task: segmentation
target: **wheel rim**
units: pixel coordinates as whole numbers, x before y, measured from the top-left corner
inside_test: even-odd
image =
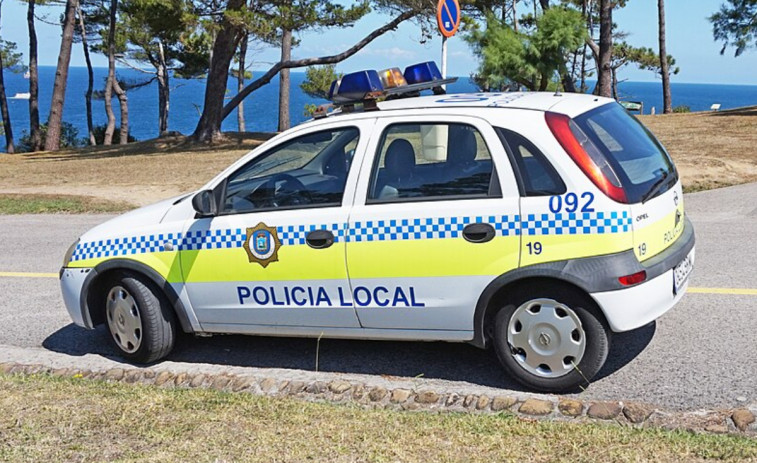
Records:
[[[106,307],[107,322],[112,336],[119,348],[128,353],[133,353],[137,351],[141,345],[142,335],[142,329],[141,316],[135,300],[127,290],[121,286],[115,286],[110,291],[107,298]]]
[[[552,378],[563,376],[571,372],[583,357],[586,345],[586,337],[580,320],[576,313],[566,305],[550,299],[537,299],[526,302],[516,309],[508,324],[507,338],[513,357],[523,369],[539,377]]]

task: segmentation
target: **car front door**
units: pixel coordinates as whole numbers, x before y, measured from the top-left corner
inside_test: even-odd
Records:
[[[449,115],[442,117],[396,117],[379,119],[362,170],[350,219],[347,240],[347,259],[354,304],[363,328],[428,330],[472,332],[475,307],[481,293],[494,278],[518,267],[520,242],[519,199],[517,186],[505,151],[492,127],[480,118]]]
[[[256,332],[249,325],[321,327],[360,327],[353,306],[344,303],[350,292],[345,263],[345,234],[349,208],[357,179],[357,162],[365,148],[370,121],[357,121],[353,124],[331,125],[298,131],[239,167],[213,189],[220,198],[218,216],[192,220],[182,238],[181,266],[186,289],[201,326],[207,331],[238,332]]]

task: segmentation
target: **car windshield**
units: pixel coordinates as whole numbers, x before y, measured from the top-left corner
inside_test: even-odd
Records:
[[[645,128],[643,124],[618,104],[612,103],[595,109],[573,119],[606,157],[622,184],[629,202],[634,203],[646,200],[649,193],[658,194],[666,191],[677,182],[678,176],[673,163],[665,150],[653,135]]]

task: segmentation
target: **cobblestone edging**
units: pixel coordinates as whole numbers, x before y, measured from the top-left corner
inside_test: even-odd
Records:
[[[666,410],[644,403],[613,401],[587,401],[561,397],[510,392],[494,393],[471,393],[457,392],[448,388],[435,389],[429,386],[409,387],[405,383],[392,388],[392,381],[383,381],[382,386],[357,380],[330,379],[325,381],[316,379],[298,379],[296,374],[279,376],[239,373],[232,371],[214,373],[194,372],[172,368],[168,369],[127,367],[82,369],[66,367],[55,368],[38,364],[0,363],[0,374],[49,374],[53,376],[153,385],[158,387],[209,388],[225,391],[279,397],[291,397],[314,401],[325,401],[337,403],[351,403],[370,408],[481,413],[498,413],[505,412],[528,419],[549,419],[562,421],[615,423],[626,426],[652,427],[712,433],[731,433],[757,437],[756,410],[744,408],[740,409],[704,410],[683,412]]]

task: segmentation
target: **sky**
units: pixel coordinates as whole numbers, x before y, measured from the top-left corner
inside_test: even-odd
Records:
[[[667,0],[666,7],[668,53],[675,57],[680,73],[672,78],[672,82],[689,83],[757,84],[757,50],[750,49],[737,58],[733,57],[733,49],[726,50],[725,56],[720,54],[721,44],[713,41],[711,23],[706,19],[719,8],[723,0]],[[421,35],[419,27],[407,21],[395,31],[382,36],[357,54],[336,66],[339,72],[398,67],[429,60],[441,61],[441,38],[439,34],[426,43],[420,43]],[[350,28],[303,32],[299,34],[300,44],[293,52],[293,59],[333,54],[345,50],[376,28],[386,23],[391,17],[377,13],[371,13]],[[614,19],[620,30],[629,34],[627,40],[631,45],[657,48],[657,0],[631,0],[625,8],[615,12]],[[17,42],[19,50],[28,51],[28,33],[26,27],[26,4],[16,0],[3,0],[1,35],[3,39]],[[448,40],[449,75],[468,76],[476,70],[479,63],[461,37],[456,36]],[[60,44],[60,27],[37,21],[40,65],[56,65]],[[253,70],[263,70],[279,59],[279,51],[275,48],[252,45],[248,60],[253,61]],[[652,72],[639,70],[629,66],[621,71],[620,78],[632,81],[654,81],[655,77]],[[62,11],[61,7],[38,7],[38,16],[57,19]],[[85,62],[80,45],[74,44],[71,66],[84,66]],[[106,57],[94,54],[92,59],[95,66],[107,67]]]

